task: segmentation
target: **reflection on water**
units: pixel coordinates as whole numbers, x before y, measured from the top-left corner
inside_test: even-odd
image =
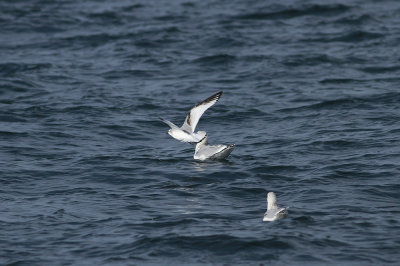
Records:
[[[199,161],[195,161],[191,162],[191,164],[194,170],[201,172],[207,170],[217,167],[230,166],[234,164],[228,159],[224,159],[222,160],[215,160]]]

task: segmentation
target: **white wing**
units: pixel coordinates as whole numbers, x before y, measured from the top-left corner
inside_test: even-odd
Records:
[[[263,221],[273,221],[284,218],[287,214],[287,208],[278,208],[270,210],[269,210],[264,214]]]
[[[230,144],[226,145],[222,145],[224,146],[222,150],[219,151],[213,155],[213,158],[218,159],[224,159],[230,155],[230,154],[233,150],[235,145],[233,144]]]
[[[286,215],[287,209],[288,208],[279,208],[276,213],[276,215]]]
[[[163,122],[170,126],[172,128],[178,128],[176,125],[169,121],[160,117],[159,119]]]
[[[218,101],[222,94],[222,91],[221,91],[217,93],[208,98],[194,106],[189,112],[186,118],[184,123],[181,128],[186,131],[189,132],[193,133],[194,132],[199,120],[205,111],[213,105]]]
[[[199,150],[199,154],[200,154],[208,158],[220,152],[226,148],[226,145],[213,145],[211,146],[205,146]]]
[[[198,151],[195,152],[194,159],[206,160],[209,159],[213,160],[216,159],[224,159],[229,156],[229,155],[232,151],[234,147],[233,143],[228,145],[219,145],[205,146],[201,147]]]

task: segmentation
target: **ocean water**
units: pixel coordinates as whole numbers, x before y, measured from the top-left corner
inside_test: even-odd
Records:
[[[0,3],[0,265],[281,265],[397,265],[400,260],[400,16],[400,1],[258,1],[174,0],[170,1],[8,0]],[[161,116],[180,125],[189,109],[195,104],[220,90],[224,91],[220,101],[205,113],[196,129],[208,131],[211,144],[234,143],[237,147],[225,161],[198,162],[193,159],[194,146],[174,140],[167,133],[168,127],[157,119]],[[268,191],[276,192],[280,206],[290,206],[288,218],[269,223],[262,222]]]

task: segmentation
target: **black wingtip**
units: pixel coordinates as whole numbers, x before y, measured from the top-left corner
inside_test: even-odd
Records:
[[[216,101],[218,101],[221,96],[223,92],[221,91],[220,91],[216,93],[199,103],[194,106],[193,108],[201,105],[215,100]],[[189,113],[190,115],[190,112]]]
[[[218,101],[220,98],[223,92],[224,91],[220,91],[216,93],[205,100],[204,99],[203,103],[208,102],[215,100]]]

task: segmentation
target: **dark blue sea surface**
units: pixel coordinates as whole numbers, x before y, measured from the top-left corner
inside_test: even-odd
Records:
[[[0,265],[197,265],[201,264],[232,265],[398,265],[400,256],[400,1],[294,1],[184,0],[163,1],[145,0],[93,1],[0,0]],[[236,148],[227,160],[201,162],[193,160],[194,146],[174,140],[167,133],[168,127],[157,119],[161,116],[181,126],[189,108],[220,90],[224,91],[220,101],[204,114],[196,129],[208,131],[211,144],[234,143]],[[276,192],[280,206],[290,206],[288,218],[273,222],[262,222],[268,191]]]

